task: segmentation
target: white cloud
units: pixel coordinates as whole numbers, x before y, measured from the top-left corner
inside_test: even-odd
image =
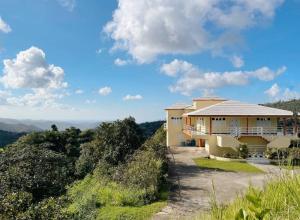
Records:
[[[285,0],[230,0],[232,1],[206,0],[163,0],[119,0],[118,6],[113,15],[113,19],[102,29],[115,41],[113,49],[118,49],[125,50],[136,60],[141,63],[148,63],[153,61],[158,55],[171,54],[189,54],[209,51],[222,50],[225,46],[234,45],[240,41],[240,36],[243,30],[259,25],[264,22],[270,20],[274,17],[276,9],[282,5]]]
[[[7,59],[3,61],[4,66],[3,71],[3,75],[0,79],[0,82],[8,89],[16,90],[23,95],[14,96],[11,92],[6,97],[5,104],[13,106],[45,107],[56,108],[70,108],[67,106],[56,102],[69,94],[63,90],[67,87],[67,83],[64,80],[64,70],[60,67],[47,63],[45,54],[40,48],[32,47],[24,51],[18,53],[15,59]],[[29,92],[26,90],[32,90]]]
[[[95,104],[96,102],[96,100],[89,100],[89,99],[84,102],[87,104]]]
[[[280,92],[281,89],[280,88],[277,83],[276,83],[271,86],[273,87],[271,87],[267,90],[265,91],[265,95],[266,94],[270,97],[274,98],[278,96]]]
[[[129,62],[128,60],[124,60],[119,58],[116,59],[115,59],[114,63],[116,64],[114,65],[120,66],[124,66],[130,63]]]
[[[143,99],[144,98],[140,95],[127,95],[124,97],[123,98],[124,101],[139,100]]]
[[[273,101],[280,101],[280,100],[284,101],[294,99],[299,99],[300,97],[300,93],[296,91],[294,91],[288,88],[283,89],[279,87],[279,86],[276,82],[275,84],[271,86],[268,90],[265,91],[265,94]]]
[[[100,88],[98,92],[99,92],[100,95],[105,96],[110,95],[108,94],[112,93],[112,91],[111,87],[105,86],[107,87]]]
[[[254,72],[253,73],[252,75],[262,81],[269,81],[273,80],[278,76],[286,72],[287,68],[284,66],[280,68],[276,71],[273,71],[271,70],[267,67],[263,67]]]
[[[24,51],[18,52],[16,59],[7,59],[3,61],[4,67],[3,72],[3,76],[0,80],[6,88],[20,89],[18,88],[42,89],[40,88],[49,89],[56,89],[63,88],[67,87],[67,83],[64,80],[64,70],[60,67],[52,65],[54,64],[49,65],[46,61],[46,55],[40,48],[32,47]]]
[[[184,95],[191,95],[192,92],[199,90],[203,92],[207,93],[208,90],[210,94],[215,89],[227,86],[241,86],[249,84],[251,79],[257,79],[263,81],[270,81],[274,79],[279,75],[286,71],[286,67],[283,67],[275,71],[272,70],[267,67],[263,67],[252,71],[237,71],[215,72],[202,72],[199,68],[188,62],[174,59],[175,60],[168,64],[164,64],[161,68],[161,71],[167,75],[171,76],[176,77],[177,80],[175,84],[169,87],[171,92],[178,92]]]
[[[5,32],[3,33],[8,33],[12,31],[11,27],[0,17],[0,31]]]
[[[242,57],[234,55],[234,56],[231,57],[230,60],[232,64],[235,68],[240,68],[244,66],[244,61]]]
[[[78,88],[75,92],[75,94],[83,94],[85,92],[83,90],[79,89]]]
[[[189,73],[197,71],[192,64],[185,61],[174,59],[171,63],[162,65],[161,70],[161,72],[165,73],[167,75],[172,77],[176,77],[179,74],[185,73]]]
[[[27,106],[31,107],[48,108],[46,107],[55,108],[67,108],[67,106],[59,103],[56,101],[63,98],[68,95],[65,93],[59,92],[61,93],[56,93],[47,89],[33,89],[33,91],[24,95],[20,96],[11,96],[6,99],[8,105],[19,106]]]
[[[73,11],[76,5],[76,0],[57,0],[60,5],[70,11]]]

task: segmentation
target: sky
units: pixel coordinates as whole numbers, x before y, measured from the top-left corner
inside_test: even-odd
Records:
[[[164,119],[165,115],[164,108],[176,103],[190,103],[194,97],[220,97],[254,103],[261,103],[300,98],[299,80],[300,64],[300,0],[116,0],[0,0],[0,117],[23,119],[66,120],[112,120],[132,116],[139,122]]]

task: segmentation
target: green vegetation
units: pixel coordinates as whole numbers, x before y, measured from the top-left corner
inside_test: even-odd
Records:
[[[213,169],[225,171],[239,172],[258,173],[264,173],[261,170],[245,162],[238,162],[224,161],[220,161],[212,159],[204,158],[197,158],[199,159],[194,159],[195,163],[201,168],[208,169]]]
[[[147,139],[154,135],[154,134],[158,129],[162,127],[165,122],[166,121],[156,121],[152,122],[146,122],[139,124],[139,126],[142,131],[145,138],[146,139]]]
[[[12,143],[13,143],[22,136],[26,134],[24,133],[20,133],[5,131],[0,130],[0,148]]]
[[[298,99],[292,99],[294,100],[284,101],[279,101],[274,103],[270,103],[264,104],[266,106],[280,109],[287,110],[294,112],[300,112],[300,99],[296,100]]]
[[[250,187],[247,192],[246,195],[237,197],[234,202],[226,206],[214,203],[213,208],[209,214],[200,216],[199,219],[224,220],[229,220],[233,219],[242,220],[246,219],[251,220],[277,220],[286,219],[288,220],[299,219],[300,214],[300,210],[299,206],[300,202],[300,177],[286,174],[280,177],[280,179],[273,181],[267,184],[263,191]]]
[[[100,124],[98,128],[94,130],[81,131],[73,127],[60,132],[55,125],[51,126],[51,130],[40,132],[36,132],[23,136],[14,143],[0,150],[0,219],[54,219],[61,219],[145,219],[150,217],[164,206],[167,192],[166,188],[167,184],[165,177],[168,169],[166,153],[165,132],[161,127],[151,138],[145,140],[143,132],[132,117],[121,121]]]

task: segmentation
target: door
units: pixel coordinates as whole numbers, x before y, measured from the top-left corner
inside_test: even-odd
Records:
[[[222,134],[226,133],[226,122],[225,118],[219,117],[215,118],[212,118],[212,132],[216,134]]]

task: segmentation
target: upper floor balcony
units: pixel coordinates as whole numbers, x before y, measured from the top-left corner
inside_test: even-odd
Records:
[[[187,134],[192,136],[203,135],[229,135],[234,137],[247,136],[292,136],[297,135],[299,131],[299,127],[286,127],[282,126],[276,127],[224,127],[220,128],[220,127],[216,128],[212,127],[212,129],[210,129],[204,126],[195,128],[195,127],[187,125],[185,125],[183,129],[183,131]]]

